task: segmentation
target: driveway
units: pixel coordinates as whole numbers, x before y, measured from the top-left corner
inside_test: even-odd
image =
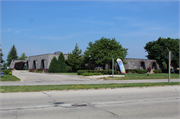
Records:
[[[72,75],[60,74],[44,73],[35,73],[24,71],[20,70],[22,71],[18,71],[16,70],[11,73],[22,80],[20,81],[22,82],[54,82],[69,81],[83,81],[92,80],[87,78],[86,78],[82,76]]]
[[[82,76],[72,75],[60,74],[42,73],[36,73],[21,71],[13,71],[13,75],[14,75],[22,80],[20,81],[12,81],[0,82],[0,86],[8,86],[25,85],[57,85],[74,84],[100,84],[117,83],[151,83],[164,82],[168,82],[168,79],[158,79],[134,80],[108,80],[98,79]],[[180,82],[180,79],[171,79],[171,82]]]

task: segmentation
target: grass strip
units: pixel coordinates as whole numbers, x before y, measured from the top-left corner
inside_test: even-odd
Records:
[[[148,74],[125,74],[125,77],[112,77],[114,78],[110,77],[106,77],[105,80],[134,80],[139,79],[137,80],[150,79],[168,79],[168,74],[166,73],[167,74],[162,73],[160,74],[149,74],[149,76],[146,75]],[[171,74],[171,79],[179,79],[179,74]]]
[[[3,75],[5,76],[1,76],[1,80],[0,81],[20,81],[20,79],[13,75]]]
[[[167,82],[163,82],[159,83],[120,83],[116,84],[118,83],[104,84],[81,84],[65,85],[40,85],[34,86],[36,85],[26,86],[1,86],[0,92],[4,93],[9,92],[34,92],[43,91],[60,90],[71,90],[88,89],[103,89],[110,88],[112,89],[117,88],[134,87],[140,87],[157,86],[166,86],[171,85],[169,86],[175,85],[179,85],[179,82],[171,82],[170,84]]]

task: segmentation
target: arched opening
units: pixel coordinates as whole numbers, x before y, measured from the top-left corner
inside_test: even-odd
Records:
[[[26,63],[26,70],[28,70],[29,69],[28,60]]]
[[[17,62],[16,64],[15,62],[14,69],[19,70],[24,70],[25,68],[24,67],[26,63],[27,62]]]
[[[33,69],[36,69],[36,61],[33,61]]]
[[[45,69],[44,60],[41,60],[41,69]]]
[[[152,67],[152,69],[157,70],[157,66],[155,62],[153,62]]]
[[[146,70],[145,69],[145,63],[142,61],[140,65],[140,69]]]

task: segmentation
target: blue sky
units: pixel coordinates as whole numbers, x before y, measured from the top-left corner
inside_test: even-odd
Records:
[[[125,58],[141,58],[146,59],[145,55],[147,55],[143,47],[150,41],[156,40],[160,37],[166,38],[168,37],[175,38],[179,38],[179,4],[178,0],[176,1],[162,1],[156,2],[150,1],[146,2],[138,1],[127,1],[129,2],[121,1],[38,1],[40,2],[26,1],[27,2],[19,1],[14,2],[12,1],[5,1],[1,2],[1,42],[4,56],[2,57],[5,61],[9,52],[14,43],[17,50],[19,56],[24,52],[28,56],[50,53],[54,53],[56,51],[61,51],[65,54],[71,52],[74,48],[77,42],[79,47],[84,52],[90,41],[93,42],[103,37],[113,39],[111,38],[115,38],[124,48],[128,48],[128,54]]]

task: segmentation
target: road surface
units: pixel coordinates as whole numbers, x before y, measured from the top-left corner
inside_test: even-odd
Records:
[[[179,97],[180,87],[178,86],[165,86],[163,87],[134,88],[111,89],[95,90],[89,90],[67,91],[54,91],[32,92],[8,93],[0,93],[1,98],[0,99],[1,104],[0,105],[0,115],[1,119],[180,119],[180,95]]]

